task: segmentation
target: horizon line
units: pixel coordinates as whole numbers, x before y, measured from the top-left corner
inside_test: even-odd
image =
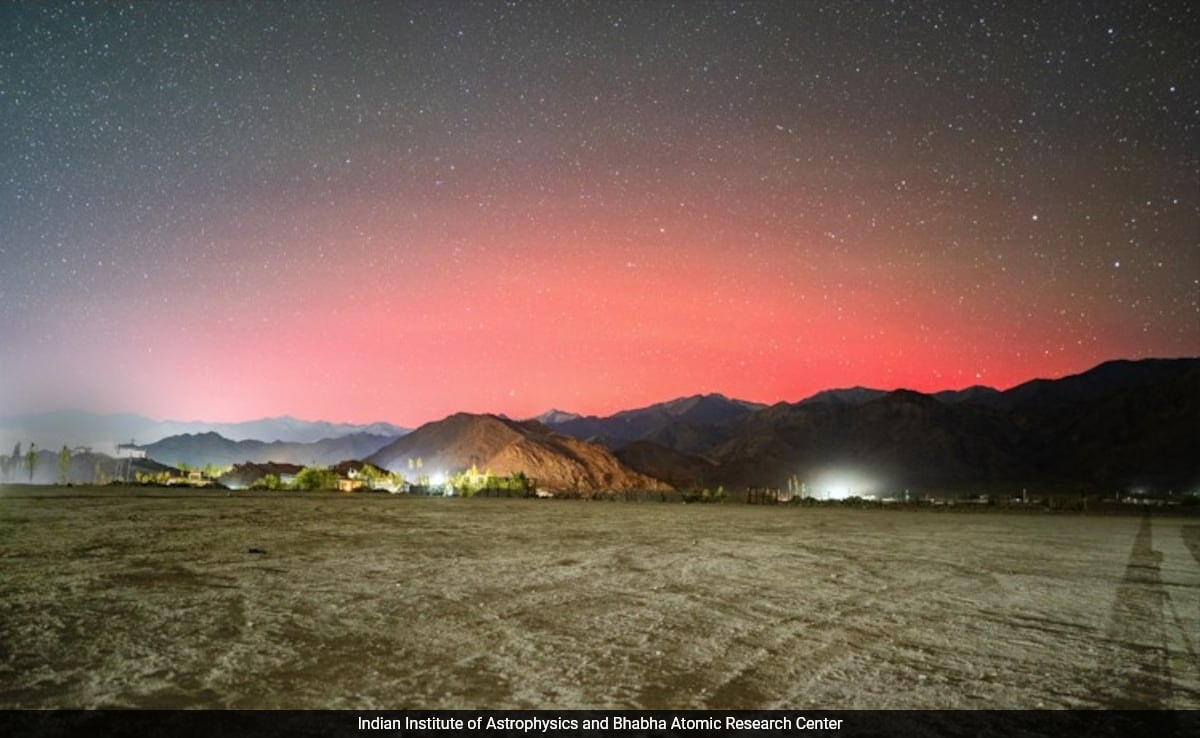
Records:
[[[774,402],[747,399],[716,391],[689,393],[635,407],[623,407],[607,414],[581,413],[554,406],[535,414],[517,418],[500,411],[455,410],[439,417],[412,424],[380,419],[362,422],[345,420],[307,419],[286,412],[275,415],[265,415],[239,420],[229,420],[160,418],[130,410],[103,411],[74,407],[37,411],[26,411],[0,415],[3,420],[33,416],[44,416],[66,413],[78,413],[102,417],[128,416],[163,424],[179,424],[240,425],[263,421],[290,420],[311,424],[362,426],[385,424],[410,431],[430,423],[438,422],[457,414],[489,415],[521,421],[537,419],[540,415],[551,412],[569,413],[582,418],[604,418],[624,412],[634,411],[682,400],[700,397],[719,396],[731,401],[760,405],[765,408],[781,404],[797,404],[823,393],[861,389],[886,392],[908,391],[930,396],[946,392],[960,392],[976,388],[982,388],[1005,392],[1035,381],[1054,381],[1084,374],[1107,364],[1157,361],[1200,360],[1200,354],[1169,357],[1116,358],[1104,360],[1080,371],[1067,372],[1054,376],[1035,376],[1006,387],[999,387],[978,383],[956,388],[949,387],[931,391],[918,390],[903,386],[885,387],[859,384],[824,388],[794,400],[778,400]]]

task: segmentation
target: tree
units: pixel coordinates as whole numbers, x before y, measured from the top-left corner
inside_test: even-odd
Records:
[[[364,464],[359,471],[359,476],[367,486],[372,486],[377,482],[387,478],[387,474],[371,464]]]
[[[21,445],[18,441],[14,447],[11,457],[0,457],[0,461],[2,461],[2,468],[0,468],[6,478],[12,478],[8,475],[15,473],[19,469],[22,462],[21,451]]]
[[[306,490],[337,489],[337,474],[328,469],[317,467],[304,467],[296,476],[295,485],[297,489]]]
[[[250,485],[250,489],[259,490],[263,489],[268,490],[277,490],[281,488],[281,481],[278,475],[272,474],[267,474],[254,482]]]
[[[510,475],[510,482],[509,487],[511,491],[515,491],[527,495],[532,489],[532,481],[527,477],[523,471],[517,471]]]
[[[32,484],[37,463],[36,444],[32,443],[31,442],[29,450],[26,455],[26,463],[28,472],[29,480]]]
[[[61,487],[70,483],[70,452],[67,446],[64,444],[58,456],[57,477],[57,482]]]

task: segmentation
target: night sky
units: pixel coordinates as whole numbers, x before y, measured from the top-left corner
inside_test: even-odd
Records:
[[[807,2],[475,3],[438,0],[425,3],[3,3],[0,14],[0,412],[28,412],[73,407],[180,419],[237,420],[273,415],[414,425],[460,410],[528,416],[553,407],[596,415],[705,391],[765,402],[795,401],[824,388],[857,385],[930,391],[982,383],[997,387],[1082,371],[1106,359],[1200,354],[1200,11],[1192,3],[811,3]]]

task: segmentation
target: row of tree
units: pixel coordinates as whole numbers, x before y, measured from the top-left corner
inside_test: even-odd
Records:
[[[11,456],[0,456],[0,475],[5,479],[17,481],[24,477],[32,484],[39,462],[39,453],[35,443],[30,442],[28,450],[22,455],[21,442],[16,442]],[[56,479],[58,484],[65,485],[70,482],[71,452],[65,444],[59,453],[57,461],[57,474]]]
[[[285,483],[277,474],[267,474],[252,483],[249,488],[257,490],[286,490],[290,489],[308,491],[337,489],[341,476],[334,470],[326,467],[308,466],[300,469],[292,483]],[[402,484],[404,480],[403,474],[390,474],[368,464],[363,466],[357,471],[358,477],[366,487],[374,487],[378,481],[383,481],[392,484]]]
[[[454,493],[462,496],[471,497],[481,493],[485,494],[516,493],[523,496],[533,491],[534,487],[533,481],[520,471],[504,476],[496,476],[489,470],[480,473],[474,464],[470,469],[459,473],[450,478],[446,484]]]
[[[481,472],[474,466],[437,483],[427,474],[418,474],[411,483],[402,472],[386,472],[367,463],[354,472],[363,486],[373,489],[383,487],[393,490],[436,492],[445,492],[468,497],[484,494],[516,493],[522,496],[533,492],[534,482],[521,471],[508,475],[496,475],[488,470]],[[309,465],[297,473],[292,484],[285,483],[277,474],[267,474],[250,484],[250,489],[273,490],[328,490],[337,488],[341,477],[334,469]],[[411,467],[416,471],[422,468],[419,458]]]

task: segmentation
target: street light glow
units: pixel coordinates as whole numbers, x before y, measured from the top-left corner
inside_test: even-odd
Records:
[[[858,469],[843,467],[828,468],[817,474],[810,486],[813,498],[825,500],[839,500],[855,497],[865,498],[874,497],[882,491],[882,483],[872,475]]]

